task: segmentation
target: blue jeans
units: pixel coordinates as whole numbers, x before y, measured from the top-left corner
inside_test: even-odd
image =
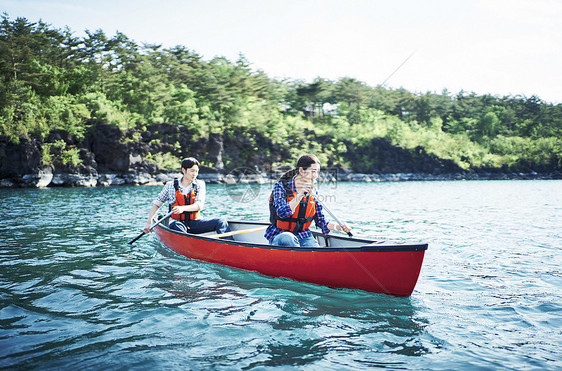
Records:
[[[319,247],[319,246],[316,240],[313,236],[306,237],[299,239],[297,236],[290,232],[282,232],[274,237],[270,242],[270,245],[290,247]]]
[[[219,234],[230,232],[230,229],[226,218],[221,217],[219,218],[206,218],[191,220],[187,222],[187,226],[181,221],[174,220],[170,223],[169,228],[175,230],[185,233],[190,233],[197,234],[215,231]]]

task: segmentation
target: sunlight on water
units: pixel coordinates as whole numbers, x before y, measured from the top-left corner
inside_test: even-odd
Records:
[[[399,298],[356,290],[338,290],[186,259],[170,251],[151,234],[130,245],[126,243],[141,231],[152,200],[162,187],[74,188],[70,189],[1,189],[0,249],[0,368],[85,369],[119,368],[248,369],[274,367],[350,370],[380,367],[395,369],[556,369],[561,367],[562,323],[562,259],[560,253],[562,237],[562,181],[463,181],[459,182],[350,183],[325,184],[321,189],[327,208],[354,228],[355,235],[385,240],[429,242],[421,275],[412,297]],[[205,216],[222,214],[231,219],[265,221],[268,217],[267,202],[272,185],[261,185],[254,199],[243,198],[244,187],[228,188],[224,185],[209,185]]]

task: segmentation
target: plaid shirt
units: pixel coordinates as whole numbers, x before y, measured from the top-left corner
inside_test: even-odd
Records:
[[[274,185],[273,194],[273,206],[280,218],[285,218],[290,217],[293,213],[287,201],[287,193],[281,182],[279,182]],[[320,228],[325,235],[329,233],[328,224],[323,213],[321,204],[315,201],[316,213],[314,217],[315,225]],[[266,230],[264,237],[270,241],[277,235],[283,232],[288,232],[272,224],[266,229]],[[306,237],[310,237],[312,235],[311,230],[307,229],[297,234],[297,238],[300,240]],[[291,189],[296,193],[296,187],[293,178],[289,182]]]
[[[164,187],[160,193],[152,203],[160,207],[165,203],[168,203],[168,205],[173,205],[176,201],[176,192],[174,186],[174,182],[173,180],[166,183]],[[205,199],[206,193],[205,182],[201,180],[197,179],[193,182],[197,182],[197,193],[194,202],[195,203],[199,204],[199,211],[203,210]],[[187,187],[183,187],[180,179],[178,179],[180,191],[185,195],[191,192],[193,188],[193,183]]]

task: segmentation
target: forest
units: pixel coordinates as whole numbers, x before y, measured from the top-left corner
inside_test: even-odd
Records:
[[[428,156],[463,171],[545,172],[562,170],[562,104],[542,101],[539,97],[479,95],[471,92],[413,92],[381,86],[371,86],[349,77],[333,81],[318,76],[313,82],[273,79],[262,71],[253,69],[251,63],[242,54],[235,62],[219,56],[207,61],[184,45],[166,49],[160,45],[139,44],[120,32],[108,37],[102,30],[86,31],[84,37],[76,37],[71,29],[57,29],[42,21],[32,22],[24,18],[11,19],[4,13],[0,27],[0,141],[13,144],[33,140],[39,145],[42,165],[79,166],[84,160],[84,151],[80,150],[94,128],[101,123],[111,126],[126,134],[122,140],[132,142],[150,141],[151,127],[157,124],[168,124],[178,128],[190,138],[187,142],[178,140],[178,134],[170,134],[158,149],[144,155],[142,161],[152,163],[160,169],[178,169],[179,159],[195,153],[206,167],[227,170],[249,165],[264,169],[293,163],[301,153],[316,153],[325,166],[336,166],[349,171],[367,173],[402,171],[386,154],[388,147],[408,152],[414,159]],[[195,143],[215,137],[223,144],[220,161],[197,147]],[[413,166],[408,171],[433,171],[426,168]]]

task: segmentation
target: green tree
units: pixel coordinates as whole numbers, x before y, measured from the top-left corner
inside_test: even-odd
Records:
[[[485,136],[490,138],[496,136],[497,132],[498,132],[498,128],[500,121],[494,112],[487,112],[478,122],[476,128],[477,136],[481,138]]]
[[[154,123],[186,126],[167,139],[167,153],[150,153],[147,157],[163,164],[185,155],[189,149],[180,143],[180,136],[189,133],[197,142],[203,156],[209,156],[205,142],[224,140],[224,163],[236,167],[248,162],[278,164],[305,151],[317,152],[327,164],[349,166],[353,157],[358,169],[373,170],[378,160],[369,157],[368,148],[384,142],[415,157],[425,154],[453,162],[463,169],[509,166],[513,169],[561,169],[562,106],[545,102],[537,97],[480,95],[462,91],[454,96],[445,90],[440,93],[413,93],[401,88],[372,87],[353,78],[344,78],[334,81],[318,77],[311,82],[271,79],[262,71],[252,69],[250,62],[242,54],[235,62],[219,56],[208,61],[184,46],[165,48],[159,45],[138,44],[120,32],[110,37],[101,30],[87,31],[84,37],[74,37],[69,29],[58,30],[41,21],[33,23],[24,18],[11,19],[5,13],[0,24],[0,134],[14,143],[26,137],[48,142],[43,148],[45,160],[77,165],[81,151],[72,143],[52,142],[63,132],[68,141],[80,141],[93,123],[101,122],[117,126],[127,133],[124,140],[136,140]],[[362,151],[359,156],[348,155],[354,151]]]

